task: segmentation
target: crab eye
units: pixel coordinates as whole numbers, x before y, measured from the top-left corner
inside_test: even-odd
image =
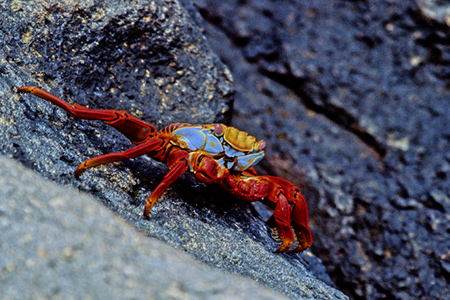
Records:
[[[266,142],[265,141],[261,141],[261,144],[259,150],[263,150],[266,146]]]
[[[217,135],[221,135],[223,133],[223,129],[221,125],[219,124],[215,124],[214,131]]]

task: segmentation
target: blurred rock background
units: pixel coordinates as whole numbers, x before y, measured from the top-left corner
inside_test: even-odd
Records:
[[[102,123],[75,119],[60,109],[32,95],[16,95],[15,86],[36,85],[72,103],[76,102],[89,107],[123,109],[159,128],[174,122],[206,123],[230,121],[234,91],[232,75],[208,44],[198,25],[198,14],[191,15],[178,1],[13,1],[1,2],[0,51],[0,153],[4,154],[0,183],[0,242],[2,255],[0,261],[0,289],[8,299],[22,299],[37,296],[48,299],[89,298],[152,299],[244,299],[255,298],[346,299],[334,286],[320,261],[311,252],[295,255],[279,255],[272,252],[279,246],[264,221],[251,204],[241,203],[217,187],[199,184],[188,174],[176,182],[154,207],[149,222],[142,217],[144,201],[168,171],[165,165],[143,158],[102,166],[85,174],[78,180],[73,179],[73,172],[80,163],[90,157],[129,148],[132,144],[113,129]],[[102,206],[88,204],[90,200],[71,191],[68,185],[89,193],[143,234],[132,233],[126,224],[108,214]],[[56,187],[27,173],[11,159],[67,187]],[[162,246],[160,240],[170,245]]]
[[[302,186],[310,207],[311,224],[315,241],[312,252],[322,259],[332,279],[338,287],[353,299],[446,299],[449,293],[450,267],[450,172],[450,107],[449,99],[450,51],[449,43],[450,5],[447,1],[212,1],[194,1],[204,20],[205,33],[213,48],[231,70],[236,83],[233,123],[268,141],[267,157],[262,165],[262,171],[284,177]]]

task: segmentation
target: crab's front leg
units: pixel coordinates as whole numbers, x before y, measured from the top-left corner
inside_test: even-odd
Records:
[[[276,198],[277,200],[273,215],[269,219],[267,222],[269,226],[274,227],[278,230],[278,234],[282,242],[281,246],[274,252],[285,252],[289,250],[294,240],[294,236],[292,228],[290,222],[292,210],[287,199],[284,194],[282,190],[273,190],[274,194],[269,196],[269,198]]]
[[[298,245],[289,252],[299,252],[304,250],[311,246],[312,242],[311,232],[308,226],[308,213],[305,200],[301,194],[300,189],[284,179],[272,176],[254,176],[253,173],[246,171],[240,174],[235,174],[231,175],[222,181],[221,185],[227,190],[238,198],[245,201],[256,201],[260,200],[265,204],[274,209],[274,213],[267,222],[269,226],[277,228],[282,244],[275,252],[287,252],[290,248],[294,241],[294,230],[298,240]]]
[[[283,243],[277,251],[278,252],[284,252],[292,245],[291,238],[293,242],[292,229],[293,227],[299,244],[288,252],[294,253],[304,251],[312,245],[312,237],[310,229],[308,225],[308,210],[306,202],[298,187],[288,181],[278,177],[272,176],[259,176],[268,180],[270,186],[270,190],[267,197],[263,202],[275,208],[274,214],[268,221],[269,226],[273,224],[278,229],[280,237]]]
[[[275,252],[285,252],[289,250],[294,240],[294,236],[292,228],[290,224],[290,218],[292,210],[287,199],[279,186],[275,186],[266,178],[262,176],[253,176],[248,173],[244,174],[238,174],[229,176],[223,183],[223,185],[227,190],[240,199],[244,201],[256,201],[265,199],[264,203],[274,209],[274,213],[268,221],[268,224],[272,227],[276,227],[282,244]]]

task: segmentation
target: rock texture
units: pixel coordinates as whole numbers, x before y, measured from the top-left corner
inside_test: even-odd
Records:
[[[0,258],[0,287],[3,299],[247,299],[254,297],[261,299],[288,299],[249,279],[230,274],[205,266],[183,251],[177,250],[163,242],[145,236],[137,232],[90,196],[67,187],[62,187],[45,179],[11,159],[0,156],[0,250],[2,254]]]
[[[195,4],[204,19],[205,33],[213,48],[230,68],[235,77],[236,89],[233,123],[268,142],[267,155],[261,171],[285,177],[302,186],[310,207],[311,223],[315,244],[311,250],[321,258],[335,284],[353,299],[447,299],[450,292],[450,120],[449,91],[450,57],[448,1],[263,1],[234,1],[196,0]]]
[[[214,267],[255,280],[274,291],[261,290],[261,296],[277,294],[296,299],[347,299],[344,295],[334,288],[320,261],[310,252],[294,255],[279,255],[272,252],[278,245],[253,206],[239,202],[215,187],[198,184],[188,175],[177,181],[154,207],[149,221],[142,219],[143,203],[168,170],[165,166],[143,158],[102,166],[88,171],[78,180],[73,179],[73,172],[82,161],[93,156],[127,149],[131,143],[103,123],[76,119],[45,101],[30,95],[17,96],[14,87],[25,85],[37,85],[66,100],[91,107],[123,109],[144,120],[161,127],[173,122],[190,122],[194,123],[225,122],[230,118],[233,90],[231,73],[209,47],[197,25],[203,22],[191,3],[184,3],[187,10],[176,1],[13,1],[0,3],[0,62],[0,153],[18,161],[49,179],[88,192],[140,231],[167,243]],[[4,186],[0,218],[6,228],[1,231],[2,249],[9,249],[0,267],[1,284],[24,286],[25,267],[32,269],[33,291],[49,298],[60,295],[68,297],[114,295],[106,289],[112,287],[132,298],[140,292],[156,293],[160,285],[164,291],[154,297],[164,299],[172,292],[175,299],[202,298],[208,299],[217,286],[218,298],[245,297],[260,285],[252,285],[240,295],[241,281],[231,286],[234,276],[217,283],[220,273],[216,270],[207,275],[209,269],[192,261],[180,255],[168,246],[159,246],[130,231],[125,224],[117,225],[117,220],[106,221],[110,216],[97,207],[86,204],[84,199],[78,206],[78,196],[49,184],[40,189],[27,187],[32,180],[9,161],[5,161]],[[146,268],[154,268],[156,258],[162,260],[161,270],[167,265],[167,275],[157,279],[150,278]],[[13,298],[25,298],[32,290],[13,288],[8,290]],[[155,257],[153,261],[141,262],[147,251]],[[204,278],[191,287],[191,278]],[[189,260],[180,268],[173,267],[180,261]],[[31,232],[31,239],[27,245],[27,231]],[[72,224],[74,232],[73,242],[70,237]],[[69,288],[69,278],[76,279]],[[138,287],[136,292],[123,290]],[[95,220],[97,208],[102,211]],[[11,253],[13,245],[20,250]],[[90,273],[95,278],[87,282]],[[192,277],[182,276],[185,271]]]

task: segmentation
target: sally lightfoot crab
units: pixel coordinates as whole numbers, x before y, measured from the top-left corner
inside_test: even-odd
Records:
[[[222,124],[193,125],[187,124],[172,124],[159,131],[152,125],[138,119],[124,111],[92,109],[76,104],[71,105],[63,100],[37,87],[26,86],[18,88],[18,92],[31,93],[54,104],[81,119],[102,120],[126,136],[135,146],[122,152],[111,153],[88,159],[81,164],[75,171],[75,177],[79,177],[86,169],[103,164],[146,155],[153,159],[167,164],[169,170],[162,181],[151,194],[146,202],[143,215],[147,218],[153,205],[168,187],[186,171],[192,172],[197,180],[206,183],[217,184],[241,200],[246,201],[260,201],[274,209],[274,214],[268,220],[269,225],[276,227],[282,244],[275,252],[288,252],[294,241],[294,231],[299,243],[289,252],[300,252],[311,246],[312,238],[308,223],[308,211],[306,202],[298,187],[286,180],[274,176],[258,175],[253,167],[264,157],[265,141],[258,141],[247,133]]]

